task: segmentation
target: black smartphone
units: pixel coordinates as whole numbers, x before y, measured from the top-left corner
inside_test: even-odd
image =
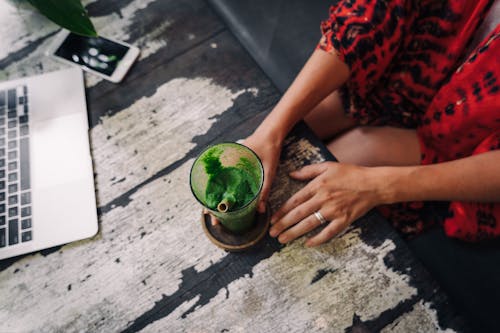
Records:
[[[102,37],[86,37],[75,34],[68,31],[63,31],[55,37],[55,39],[47,53],[56,58],[67,63],[77,64],[87,71],[91,72],[111,81],[116,83],[121,81],[139,54],[139,48],[126,43]]]

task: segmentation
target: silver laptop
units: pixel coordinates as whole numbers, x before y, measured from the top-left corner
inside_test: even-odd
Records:
[[[23,254],[93,236],[97,233],[98,228],[92,164],[89,145],[87,112],[86,107],[83,74],[79,68],[71,68],[42,75],[0,83],[0,259]]]

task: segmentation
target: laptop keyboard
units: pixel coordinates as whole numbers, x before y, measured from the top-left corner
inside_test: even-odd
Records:
[[[32,216],[29,155],[29,114],[27,86],[19,86],[14,88],[0,91],[0,248],[30,241],[32,240]]]

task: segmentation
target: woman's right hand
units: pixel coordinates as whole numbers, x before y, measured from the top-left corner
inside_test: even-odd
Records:
[[[264,213],[266,209],[266,204],[270,191],[272,183],[274,179],[279,161],[280,154],[282,146],[282,142],[271,136],[262,134],[256,131],[243,142],[243,144],[253,150],[257,154],[261,161],[264,169],[264,182],[258,206],[258,210],[260,213]]]
[[[257,154],[263,164],[264,172],[264,182],[257,210],[261,213],[264,213],[266,209],[266,204],[270,191],[271,186],[276,172],[282,145],[281,141],[267,135],[263,135],[257,131],[244,140],[243,144],[248,147]],[[220,223],[215,216],[211,215],[211,219],[212,225],[216,225]],[[208,214],[208,210],[205,209],[203,213]]]

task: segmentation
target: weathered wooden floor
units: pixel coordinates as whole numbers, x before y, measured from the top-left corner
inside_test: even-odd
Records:
[[[100,331],[105,332],[338,332],[346,331],[429,332],[451,329],[462,330],[462,324],[435,283],[411,256],[404,244],[382,219],[373,214],[360,221],[341,237],[318,249],[305,249],[301,239],[285,247],[268,238],[254,250],[238,254],[229,254],[212,245],[204,235],[199,222],[200,208],[188,188],[188,173],[195,156],[207,145],[215,142],[240,140],[250,133],[278,100],[280,95],[203,0],[99,0],[85,2],[101,35],[126,41],[142,48],[141,57],[124,81],[116,85],[86,74],[91,141],[99,209],[100,231],[94,238],[0,262],[0,332]],[[3,26],[0,31],[3,48],[0,52],[0,80],[50,71],[64,66],[43,55],[57,29],[26,5],[9,0],[0,5]],[[305,163],[319,162],[329,157],[303,127],[289,137],[271,199],[273,209],[301,185],[289,179],[286,172]]]

